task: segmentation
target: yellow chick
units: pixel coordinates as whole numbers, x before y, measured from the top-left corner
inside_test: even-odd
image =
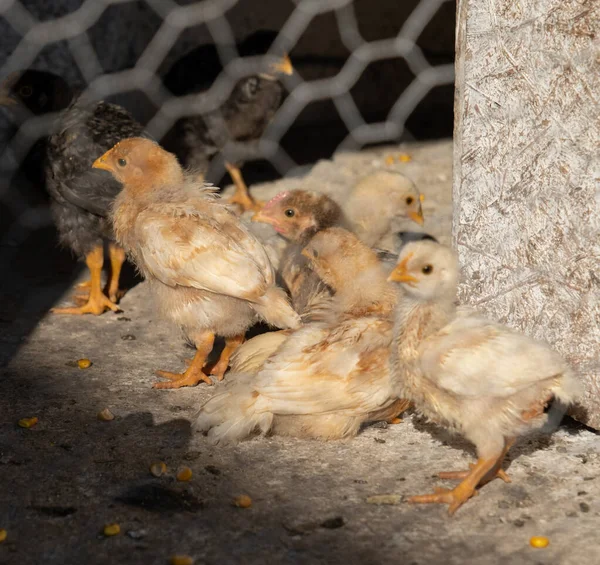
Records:
[[[440,474],[440,478],[463,479],[453,490],[437,489],[435,494],[411,497],[409,501],[415,503],[447,503],[451,515],[474,494],[477,487],[497,477],[509,481],[501,467],[504,456],[519,435],[530,429],[543,425],[546,420],[544,409],[554,399],[564,406],[572,403],[579,393],[580,385],[563,359],[545,344],[465,310],[457,312],[455,304],[459,271],[456,255],[451,249],[432,241],[424,240],[407,244],[400,252],[399,261],[388,280],[398,283],[402,290],[396,317],[392,364],[397,394],[413,402],[417,410],[431,420],[461,434],[475,445],[479,459],[468,471]]]
[[[335,292],[323,321],[310,323],[286,336],[281,333],[275,340],[276,349],[266,360],[260,355],[270,347],[268,338],[254,349],[259,359],[258,373],[239,374],[231,378],[229,389],[208,401],[199,412],[196,428],[208,432],[214,442],[232,442],[240,440],[256,431],[323,439],[347,438],[356,435],[362,423],[371,419],[390,419],[408,406],[392,394],[389,355],[392,336],[392,318],[396,300],[394,288],[386,282],[386,276],[376,254],[349,232],[341,228],[328,228],[315,235],[303,251],[317,273]]]
[[[230,208],[217,198],[213,190],[200,184],[195,177],[183,170],[175,156],[148,139],[133,138],[122,141],[97,160],[93,166],[110,172],[124,187],[115,201],[113,220],[116,239],[127,251],[150,284],[159,309],[163,316],[178,325],[196,346],[196,355],[187,370],[181,374],[159,370],[158,375],[170,381],[155,384],[155,388],[175,388],[194,385],[201,381],[212,382],[203,370],[217,334],[226,338],[226,345],[219,360],[211,371],[220,381],[227,369],[230,356],[243,341],[246,330],[260,319],[276,327],[295,328],[301,325],[300,318],[291,307],[283,290],[275,286],[275,274],[263,247],[240,221]]]
[[[344,211],[352,230],[363,242],[372,247],[381,245],[384,238],[397,228],[397,223],[408,219],[422,226],[424,221],[421,203],[423,198],[414,183],[404,175],[394,171],[380,170],[365,176],[359,180],[349,193]]]

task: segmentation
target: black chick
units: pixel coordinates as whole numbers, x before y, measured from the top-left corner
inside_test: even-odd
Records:
[[[293,70],[289,58],[285,55],[277,62],[272,64],[268,72],[252,75],[239,80],[219,110],[201,115],[190,116],[179,119],[161,142],[166,149],[176,154],[183,165],[205,173],[210,162],[217,153],[224,152],[225,165],[236,187],[236,191],[230,202],[241,205],[243,210],[256,210],[261,207],[250,195],[239,169],[244,160],[256,153],[255,146],[281,104],[285,89],[277,77],[281,74],[292,74]],[[197,47],[177,61],[165,75],[163,81],[166,86],[176,97],[208,90],[223,70],[216,47],[211,44]],[[277,32],[262,30],[252,34],[237,46],[239,56],[244,57],[265,55],[277,36]]]
[[[80,102],[74,92],[62,78],[50,73],[33,70],[27,70],[9,76],[0,87],[0,104],[24,107],[36,115],[60,111],[54,132],[46,140],[44,169],[47,189],[51,198],[51,207],[61,243],[71,248],[76,255],[84,258],[90,273],[90,281],[79,286],[89,288],[89,294],[81,307],[53,308],[52,312],[70,314],[101,314],[108,309],[118,311],[117,302],[120,296],[118,281],[126,253],[115,243],[110,218],[111,205],[122,186],[109,173],[90,167],[93,162],[122,139],[141,135],[143,129],[126,110],[117,105],[101,102],[89,105]],[[111,272],[105,296],[101,284],[101,275],[104,259],[103,241],[108,241],[111,266]]]

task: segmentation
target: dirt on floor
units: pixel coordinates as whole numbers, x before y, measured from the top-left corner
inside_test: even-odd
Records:
[[[0,358],[4,364],[0,381],[0,525],[8,534],[0,546],[0,564],[168,564],[172,555],[190,555],[196,564],[335,563],[374,564],[396,562],[408,565],[451,564],[541,564],[580,565],[600,563],[600,538],[597,534],[600,512],[600,460],[598,435],[568,419],[553,435],[523,438],[511,451],[505,466],[513,482],[493,481],[450,519],[445,508],[436,505],[415,507],[405,503],[403,497],[453,483],[435,478],[438,471],[464,469],[475,457],[470,445],[411,415],[398,425],[373,424],[351,441],[325,443],[272,437],[254,439],[233,447],[214,447],[190,427],[196,412],[223,384],[167,391],[152,389],[155,369],[180,370],[192,352],[175,329],[156,317],[145,283],[136,284],[122,300],[123,313],[80,317],[59,316],[46,313],[52,304],[69,302],[71,285],[82,273],[67,256],[54,250],[54,242],[47,232],[32,236],[13,258],[10,281],[0,311]],[[313,185],[341,199],[352,180],[396,150],[410,154],[412,161],[392,166],[411,175],[425,195],[426,229],[446,242],[450,241],[451,187],[451,143],[439,142],[340,156],[333,162],[319,162],[306,179],[287,179],[252,189],[263,200],[281,189]],[[148,469],[157,460],[166,463],[167,473],[155,478]],[[550,542],[544,549],[530,546],[531,536],[546,536]],[[236,507],[233,500],[241,494],[251,497],[251,508]],[[175,476],[182,466],[192,469],[191,480],[179,481]],[[106,525],[118,524],[121,532],[111,537],[102,533]],[[107,408],[116,416],[112,421],[98,420],[98,413]],[[16,422],[35,416],[37,425],[23,429]],[[90,368],[78,368],[79,359],[91,359]]]

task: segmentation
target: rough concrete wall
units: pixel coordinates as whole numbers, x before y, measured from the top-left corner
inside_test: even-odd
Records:
[[[455,104],[454,235],[466,277],[461,293],[464,301],[477,306],[492,316],[532,336],[546,340],[562,353],[583,377],[587,393],[577,417],[589,425],[600,429],[600,103],[600,50],[598,42],[600,23],[600,3],[595,0],[488,0],[461,0],[458,7],[457,88]]]

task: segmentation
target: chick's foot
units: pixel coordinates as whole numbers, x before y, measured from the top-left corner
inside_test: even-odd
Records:
[[[228,200],[232,204],[236,204],[241,207],[243,212],[248,211],[253,211],[258,212],[264,206],[264,202],[259,202],[252,198],[248,188],[241,174],[239,167],[226,163],[226,168],[229,173],[236,188],[234,195]]]
[[[92,249],[86,256],[86,264],[90,272],[89,295],[85,304],[77,307],[57,308],[50,309],[52,313],[77,315],[88,314],[99,315],[103,313],[107,310],[118,312],[119,308],[113,301],[103,294],[101,287],[101,275],[103,263],[103,247],[100,245]]]
[[[199,371],[191,366],[183,373],[175,373],[159,370],[156,371],[156,375],[169,380],[171,382],[161,382],[153,384],[153,388],[162,389],[170,389],[179,388],[187,386],[194,386],[202,381],[209,385],[213,384],[211,379],[200,369]]]
[[[194,386],[202,381],[209,385],[213,384],[211,379],[202,370],[211,351],[214,343],[214,334],[211,332],[199,332],[195,341],[197,350],[193,359],[192,359],[184,373],[179,374],[165,371],[156,371],[157,375],[170,381],[171,382],[161,382],[153,384],[153,388],[162,389],[170,389],[179,388],[187,386]]]
[[[449,505],[448,511],[449,515],[453,515],[456,510],[476,494],[475,488],[463,482],[452,490],[440,488],[437,488],[433,494],[421,495],[413,496],[408,499],[408,502],[413,504],[418,503],[422,504],[433,503],[444,503]]]
[[[103,294],[100,291],[100,294],[95,293],[91,293],[87,300],[83,305],[75,307],[54,308],[50,309],[52,313],[61,314],[81,315],[85,314],[102,315],[106,310],[111,310],[114,312],[119,312],[120,310],[117,304],[116,304]],[[78,302],[84,301],[84,299],[74,298]]]
[[[391,425],[395,425],[399,424],[403,422],[403,419],[399,417],[411,406],[411,401],[404,399],[399,399],[392,405],[391,409],[394,410],[395,414],[389,417],[386,422]]]
[[[408,500],[409,503],[444,503],[449,505],[448,511],[449,515],[453,515],[456,510],[472,497],[476,494],[476,489],[491,472],[496,472],[504,456],[504,451],[496,457],[488,459],[479,459],[471,468],[462,482],[452,490],[439,488],[435,490],[433,494],[412,496]]]

